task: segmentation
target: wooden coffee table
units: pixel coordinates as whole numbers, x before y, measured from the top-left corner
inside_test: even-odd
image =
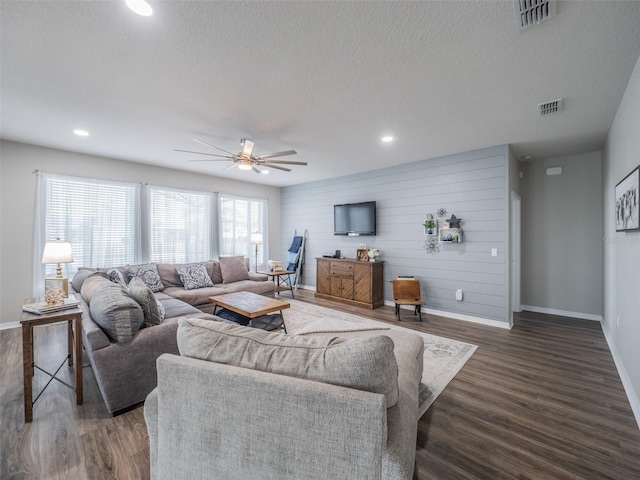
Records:
[[[286,329],[282,312],[284,309],[291,308],[289,303],[249,292],[237,292],[235,293],[225,294],[209,297],[209,300],[215,305],[213,314],[215,315],[218,307],[222,307],[251,319],[249,325],[254,327],[254,319],[275,312],[279,312],[282,327],[286,334]]]

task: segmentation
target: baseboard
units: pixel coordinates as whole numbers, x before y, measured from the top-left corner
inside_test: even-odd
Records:
[[[7,323],[0,323],[0,330],[4,330],[9,329],[16,328],[20,327],[20,322],[11,322]]]
[[[503,322],[467,315],[443,311],[425,308],[421,309],[424,313],[436,315],[454,319],[478,323],[494,327],[510,329],[512,328],[513,324],[510,325]],[[298,287],[307,290],[314,291],[317,289],[313,286],[299,285]],[[385,301],[384,304],[393,307],[396,305],[393,301]],[[411,310],[414,308],[410,306],[404,306],[401,308]]]
[[[489,319],[462,314],[427,308],[422,308],[423,313],[446,317],[469,322],[482,324],[489,326],[507,329],[511,329],[513,327],[507,323]],[[385,301],[385,305],[394,307],[395,303],[392,301]],[[401,306],[402,309],[413,310],[413,306]]]
[[[611,337],[603,322],[602,328],[603,332],[611,353],[624,389],[628,399],[639,429],[640,429],[640,401],[634,389],[623,362]]]
[[[576,312],[554,309],[544,307],[540,307],[527,305],[521,305],[522,310],[539,313],[555,315],[588,320],[602,322],[603,320],[602,315],[598,315]]]

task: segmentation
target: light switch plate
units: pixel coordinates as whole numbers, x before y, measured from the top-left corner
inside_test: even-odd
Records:
[[[494,257],[496,257],[498,253],[497,250],[497,248],[492,248],[491,251],[491,255]]]

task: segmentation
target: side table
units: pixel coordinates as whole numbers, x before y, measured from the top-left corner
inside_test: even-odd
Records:
[[[31,422],[33,418],[33,406],[53,379],[76,391],[76,404],[81,405],[83,401],[82,343],[82,332],[81,328],[82,312],[79,307],[41,315],[22,311],[21,317],[23,352],[24,391],[24,407],[25,423]],[[67,339],[68,343],[68,355],[53,374],[34,364],[34,327],[66,321],[68,325]],[[69,366],[73,366],[74,362],[73,354],[75,348],[75,387],[56,377],[66,360]],[[33,379],[35,368],[52,377],[33,401]]]
[[[292,299],[294,299],[294,295],[293,282],[290,276],[296,273],[295,271],[281,270],[276,271],[259,271],[256,273],[266,275],[273,278],[274,286],[275,284],[274,292],[278,293],[282,291],[290,291],[291,293]]]

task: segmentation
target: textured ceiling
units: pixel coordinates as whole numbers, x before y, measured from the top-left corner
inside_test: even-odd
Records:
[[[515,154],[543,158],[601,149],[640,51],[640,1],[559,1],[557,16],[533,28],[518,31],[512,1],[347,2],[151,1],[155,15],[144,18],[131,13],[122,1],[1,2],[1,135],[4,139],[280,186],[355,173],[505,143],[512,144]],[[226,162],[189,163],[197,156],[173,152],[173,148],[214,152],[191,141],[196,137],[233,152],[240,151],[243,136],[256,141],[255,154],[296,148],[299,154],[286,160],[308,161],[309,167],[295,166],[291,173],[274,171],[268,176],[228,169]],[[564,110],[556,116],[538,117],[536,104],[564,97]],[[83,139],[72,134],[74,128],[88,129],[92,135]],[[384,133],[397,137],[391,145],[379,142]]]

